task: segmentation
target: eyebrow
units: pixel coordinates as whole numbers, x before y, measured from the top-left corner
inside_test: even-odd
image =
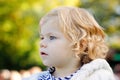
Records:
[[[56,34],[55,32],[54,34],[50,32],[44,35],[52,35]],[[43,36],[43,34],[40,33],[40,36]]]

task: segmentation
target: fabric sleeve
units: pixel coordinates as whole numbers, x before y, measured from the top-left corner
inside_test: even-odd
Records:
[[[86,79],[88,80],[115,80],[115,77],[113,73],[109,71],[102,69],[97,71],[96,71],[91,75]]]

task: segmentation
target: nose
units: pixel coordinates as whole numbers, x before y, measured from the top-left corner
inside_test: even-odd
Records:
[[[42,48],[46,48],[47,46],[45,42],[44,41],[40,41],[40,47]]]

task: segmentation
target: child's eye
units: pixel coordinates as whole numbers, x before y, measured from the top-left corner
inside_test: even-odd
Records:
[[[57,37],[53,36],[48,37],[51,39],[49,40],[57,39],[55,38]]]
[[[43,38],[45,37],[40,37],[41,40],[45,39]]]

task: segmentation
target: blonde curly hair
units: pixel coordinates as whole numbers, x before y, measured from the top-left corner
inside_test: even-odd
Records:
[[[92,60],[99,58],[105,58],[107,54],[108,48],[106,44],[105,43],[105,39],[104,41],[105,35],[105,34],[102,28],[97,22],[91,14],[86,10],[82,8],[72,7],[60,7],[55,9],[54,9],[47,14],[41,19],[40,24],[41,25],[43,25],[46,21],[51,19],[53,17],[58,17],[60,28],[66,37],[67,38],[72,42],[71,45],[73,46],[73,50],[78,53],[79,57],[80,55],[81,63],[84,64],[90,62]]]

